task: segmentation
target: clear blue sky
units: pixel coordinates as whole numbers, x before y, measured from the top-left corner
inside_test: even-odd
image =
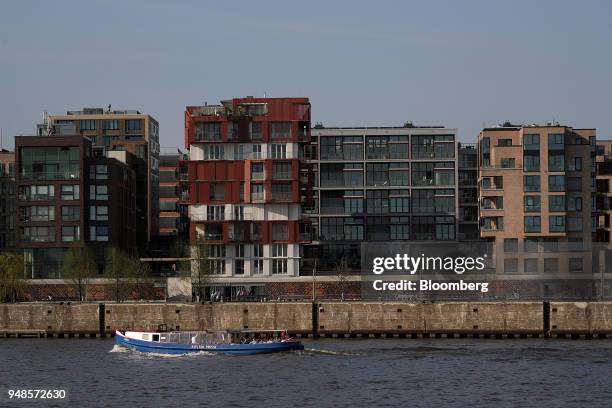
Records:
[[[303,1],[113,1],[3,1],[0,10],[0,122],[6,147],[13,146],[12,135],[33,133],[42,112],[61,113],[68,109],[107,106],[136,109],[152,114],[160,121],[161,145],[183,147],[183,107],[238,96],[309,96],[313,106],[313,119],[329,126],[400,125],[408,119],[417,124],[438,124],[459,128],[460,140],[472,142],[483,124],[493,125],[506,120],[532,123],[556,120],[575,127],[596,127],[600,138],[612,138],[611,92],[612,88],[612,2],[604,1]]]

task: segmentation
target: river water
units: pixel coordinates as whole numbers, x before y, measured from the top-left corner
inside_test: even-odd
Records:
[[[118,349],[111,340],[78,339],[0,339],[0,406],[155,407],[159,406],[264,407],[391,406],[457,406],[511,407],[518,406],[559,407],[567,406],[612,407],[612,340],[555,340],[533,339],[512,340],[420,339],[340,339],[304,340],[307,351],[268,355],[235,357],[202,354],[176,357],[154,356]],[[16,389],[64,389],[68,393],[65,401],[42,401],[25,403],[8,399],[7,390]]]

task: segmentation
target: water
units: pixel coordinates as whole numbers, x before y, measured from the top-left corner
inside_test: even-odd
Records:
[[[0,374],[0,407],[21,406],[6,396],[7,388],[58,388],[67,390],[69,401],[51,403],[45,402],[44,406],[130,407],[167,406],[255,407],[398,406],[482,406],[510,407],[519,406],[556,407],[571,406],[612,407],[612,342],[608,340],[473,340],[357,339],[304,341],[307,351],[259,356],[232,357],[206,354],[172,357],[146,355],[137,352],[116,350],[112,340],[74,339],[22,339],[18,340],[0,340],[1,369]]]

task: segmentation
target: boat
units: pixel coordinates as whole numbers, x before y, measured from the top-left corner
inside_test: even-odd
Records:
[[[272,330],[258,331],[240,330],[238,331],[219,331],[215,332],[201,331],[152,331],[148,332],[140,331],[115,331],[115,341],[118,346],[145,353],[170,354],[176,355],[202,352],[232,355],[247,355],[271,353],[294,350],[303,350],[304,348],[300,341],[289,338],[284,330]]]

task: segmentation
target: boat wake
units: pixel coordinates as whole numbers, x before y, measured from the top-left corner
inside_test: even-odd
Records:
[[[328,350],[309,348],[304,348],[303,352],[310,354],[332,355],[343,356],[351,356],[360,355],[357,353],[353,353],[343,352]]]
[[[191,353],[179,354],[154,353],[150,352],[141,352],[136,350],[132,350],[118,345],[114,345],[112,349],[108,353],[124,353],[145,358],[185,358],[207,356],[212,356],[215,354],[208,352],[204,351],[200,351]]]

